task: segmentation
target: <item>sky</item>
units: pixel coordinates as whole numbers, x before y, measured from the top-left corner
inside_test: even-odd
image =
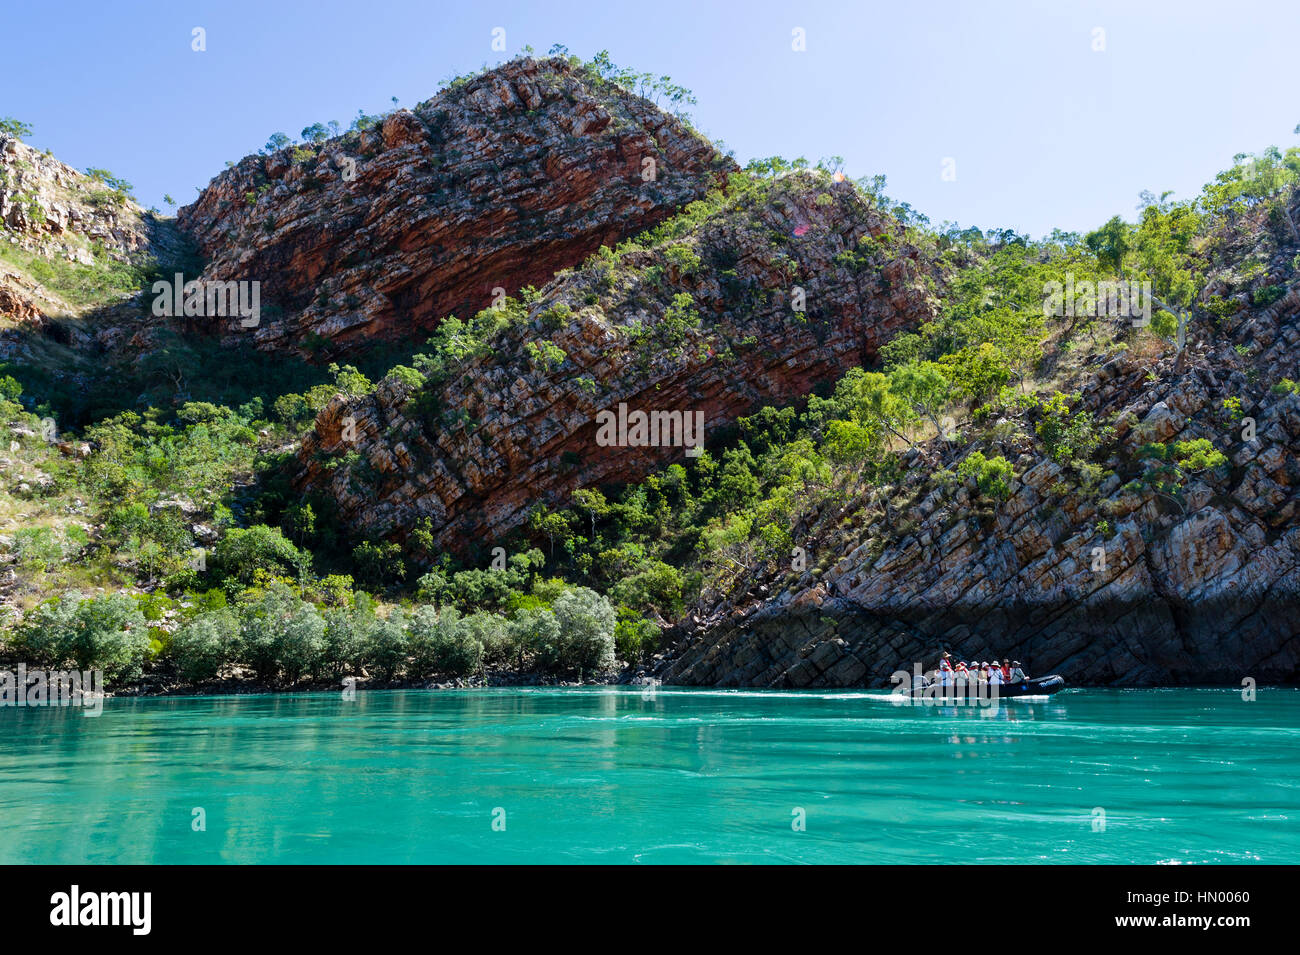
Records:
[[[297,135],[307,125],[391,108],[391,96],[408,107],[432,96],[447,78],[513,57],[529,44],[540,54],[559,42],[584,59],[605,48],[619,66],[670,77],[699,98],[691,111],[697,127],[732,150],[741,163],[758,156],[843,156],[849,176],[886,174],[889,194],[940,222],[1013,229],[1039,237],[1056,228],[1085,232],[1117,214],[1133,219],[1142,189],[1190,198],[1238,153],[1299,144],[1300,102],[1295,72],[1300,0],[1072,2],[917,0],[777,3],[764,0],[604,0],[600,2],[418,2],[414,0],[167,0],[136,2],[0,0],[6,44],[0,111],[35,127],[28,141],[78,168],[100,167],[130,181],[140,204],[164,209],[164,193],[185,204],[229,162],[259,149],[274,131]],[[505,53],[491,49],[496,28],[504,29]],[[206,50],[194,51],[193,29],[203,29]]]

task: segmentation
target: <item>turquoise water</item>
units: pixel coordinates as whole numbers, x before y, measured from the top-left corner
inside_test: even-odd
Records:
[[[1229,690],[1069,690],[1049,699],[1004,701],[996,711],[898,705],[877,691],[784,693],[671,689],[583,688],[360,693],[354,702],[333,694],[107,701],[98,719],[74,709],[0,709],[0,862],[114,863],[609,862],[1014,862],[1227,863],[1300,861],[1300,690],[1262,689],[1254,703]],[[206,831],[194,831],[195,808],[204,810]]]

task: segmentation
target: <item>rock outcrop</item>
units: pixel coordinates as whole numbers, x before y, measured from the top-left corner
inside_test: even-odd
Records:
[[[396,110],[374,126],[322,142],[249,157],[215,178],[195,203],[179,210],[178,221],[209,261],[202,278],[208,281],[260,281],[263,310],[258,328],[210,319],[227,336],[249,335],[263,349],[298,348],[305,354],[335,356],[377,341],[407,339],[429,330],[450,313],[467,317],[525,286],[543,284],[594,250],[652,226],[723,179],[735,166],[681,120],[562,59],[523,58],[451,87],[413,110]]]
[[[5,227],[4,238],[12,245],[48,258],[60,258],[85,265],[94,265],[94,250],[117,261],[130,261],[150,253],[158,240],[156,220],[126,196],[125,192],[103,181],[78,171],[49,155],[10,137],[0,136],[0,221]]]
[[[85,308],[65,300],[55,286],[64,272],[74,281],[77,270],[102,270],[116,264],[142,265],[162,254],[172,256],[182,246],[168,223],[141,209],[127,194],[125,185],[80,172],[49,155],[10,137],[0,136],[0,318],[27,328],[42,328],[46,318],[78,314]],[[60,264],[53,280],[39,280],[29,272],[29,263],[38,259]]]
[[[38,284],[13,272],[0,269],[0,315],[15,322],[38,327],[44,322],[45,315],[34,299],[40,296],[40,288]]]
[[[1092,491],[1083,490],[1024,436],[1003,448],[1015,462],[1017,476],[1008,499],[993,506],[972,483],[936,484],[931,475],[966,456],[968,447],[935,445],[914,453],[888,513],[865,495],[843,508],[811,514],[795,538],[808,552],[808,572],[753,571],[728,595],[710,594],[677,631],[675,644],[659,668],[660,679],[683,684],[785,687],[886,686],[893,670],[935,666],[940,648],[966,659],[1018,658],[1037,674],[1060,672],[1072,683],[1128,685],[1294,681],[1300,668],[1300,394],[1273,385],[1294,375],[1300,342],[1300,296],[1293,292],[1272,307],[1243,312],[1208,345],[1195,347],[1186,375],[1174,375],[1171,355],[1157,361],[1124,353],[1089,368],[1080,382],[1086,411],[1115,420],[1116,441],[1107,467],[1116,472]],[[1179,495],[1163,495],[1138,479],[1157,463],[1138,454],[1141,446],[1207,438],[1229,458],[1224,465],[1192,473]]]
[[[524,521],[531,506],[560,504],[574,488],[637,480],[670,462],[686,460],[684,446],[603,446],[598,439],[597,414],[625,404],[628,410],[702,416],[706,437],[760,407],[803,399],[818,383],[832,383],[850,367],[873,360],[876,349],[896,333],[933,316],[936,303],[928,282],[930,266],[893,219],[870,207],[850,184],[821,173],[790,176],[742,195],[644,247],[598,257],[558,277],[491,344],[491,353],[463,362],[446,381],[414,382],[390,377],[366,398],[335,398],[301,448],[298,487],[331,499],[343,525],[361,536],[401,538],[426,519],[440,549],[460,553],[497,541]]]

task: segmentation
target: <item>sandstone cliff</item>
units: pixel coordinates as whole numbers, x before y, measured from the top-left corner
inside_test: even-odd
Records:
[[[603,244],[612,244],[671,215],[736,167],[684,122],[564,59],[523,58],[452,87],[413,109],[395,111],[377,125],[312,145],[251,156],[216,177],[195,203],[180,210],[177,220],[209,259],[204,280],[260,281],[264,312],[258,329],[211,320],[230,337],[251,334],[258,347],[335,355],[377,341],[409,338],[432,328],[448,314],[471,315],[493,303],[495,288],[511,294],[526,285],[541,285]]]
[[[599,257],[556,278],[491,344],[491,353],[464,363],[449,380],[416,386],[390,377],[370,396],[350,400],[339,396],[322,413],[301,449],[300,489],[329,494],[344,525],[362,535],[402,538],[427,518],[440,548],[459,553],[492,543],[522,523],[533,505],[555,504],[575,488],[637,480],[666,462],[685,460],[683,447],[601,447],[597,441],[597,413],[624,403],[633,410],[703,413],[706,437],[760,406],[801,400],[817,382],[835,381],[847,368],[872,360],[878,345],[934,313],[928,263],[905,240],[899,223],[869,206],[852,186],[821,173],[790,176],[736,197],[644,247]],[[863,264],[851,265],[839,254],[865,247],[875,249]],[[540,341],[556,351],[529,348]]]
[[[736,420],[769,405],[790,411],[853,368],[873,366],[883,345],[935,318],[979,274],[944,232],[905,227],[875,194],[822,170],[777,175],[793,165],[770,160],[745,175],[684,123],[568,60],[518,60],[453,86],[430,101],[334,139],[247,158],[218,177],[176,220],[207,259],[203,280],[262,282],[262,323],[153,317],[142,285],[153,263],[185,255],[177,227],[139,209],[112,176],[83,174],[14,140],[0,138],[0,362],[30,374],[22,398],[32,408],[55,390],[89,422],[121,407],[184,406],[198,378],[243,377],[254,358],[277,380],[256,393],[211,396],[240,410],[263,453],[237,480],[276,486],[261,499],[253,489],[221,519],[288,527],[288,500],[313,502],[341,562],[362,541],[419,539],[397,559],[421,565],[443,552],[474,566],[540,509],[564,506],[575,490],[634,484],[673,462],[690,463],[685,446],[598,441],[598,415],[614,409],[699,417],[714,451],[736,445]],[[1199,311],[1219,321],[1194,328],[1185,363],[1154,335],[1120,334],[1102,348],[1058,340],[1036,373],[1040,388],[1081,394],[1073,414],[1107,426],[1090,474],[1044,449],[1038,401],[904,451],[897,440],[870,450],[904,465],[896,478],[842,469],[829,486],[800,486],[795,522],[779,521],[808,560],[733,566],[699,555],[715,512],[688,528],[624,543],[644,561],[711,576],[703,594],[671,631],[655,672],[670,683],[775,687],[882,686],[895,669],[933,662],[941,647],[966,658],[1018,657],[1035,673],[1059,671],[1081,685],[1295,680],[1300,674],[1300,398],[1296,357],[1300,344],[1298,211],[1262,186],[1222,217],[1229,236],[1183,235],[1206,281]],[[377,344],[421,351],[371,388],[322,384],[325,358],[379,364]],[[1005,499],[954,473],[976,450],[1006,456],[1015,470]],[[546,571],[604,587],[587,568],[552,551]],[[1178,460],[1178,443],[1204,439],[1227,457]],[[630,603],[642,623],[677,614],[681,603]],[[18,458],[0,458],[23,502],[34,493]],[[215,331],[226,345],[254,345],[272,356],[230,348],[229,368],[214,371]],[[1037,252],[1099,263],[1077,240],[1072,250],[1045,242]],[[229,491],[229,472],[211,469],[213,500]],[[217,540],[218,529],[193,523],[196,540]],[[65,441],[45,456],[81,454]],[[102,403],[92,389],[122,391]],[[36,443],[26,423],[12,433]]]
[[[1295,680],[1300,660],[1300,394],[1275,384],[1295,376],[1300,337],[1300,294],[1293,290],[1269,308],[1246,308],[1217,331],[1202,329],[1185,374],[1174,374],[1175,357],[1124,352],[1106,360],[1096,357],[1074,377],[1085,398],[1081,409],[1115,421],[1115,436],[1105,466],[1115,472],[1096,488],[1081,488],[1020,429],[1003,421],[1001,449],[1014,460],[1016,475],[1009,500],[983,501],[976,484],[935,480],[977,445],[937,441],[911,452],[899,486],[806,514],[795,540],[809,551],[808,571],[755,567],[728,593],[710,593],[675,633],[675,643],[658,667],[667,682],[708,685],[789,687],[884,686],[893,670],[935,666],[940,648],[966,660],[1015,657],[1037,675],[1060,671],[1073,683],[1132,685]],[[1140,455],[1141,447],[1206,437],[1227,454],[1226,464],[1187,475],[1187,486],[1176,496],[1158,493],[1141,478],[1161,463]],[[1273,257],[1273,281],[1288,276],[1293,248]]]

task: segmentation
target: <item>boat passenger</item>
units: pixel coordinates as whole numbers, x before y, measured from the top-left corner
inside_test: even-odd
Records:
[[[987,660],[979,664],[977,675],[977,682],[982,685],[987,684],[989,676]]]
[[[943,652],[940,661],[938,675],[940,685],[946,687],[952,685],[953,671],[950,662],[950,654],[947,652]]]
[[[1004,659],[1001,665],[1003,682],[1007,683],[1011,682],[1011,665],[1009,659]]]
[[[989,671],[989,683],[992,685],[1001,685],[1004,683],[1003,672],[995,660]]]
[[[1012,661],[1011,678],[1011,682],[1025,682],[1027,678],[1023,670],[1019,661]]]
[[[954,669],[954,675],[957,686],[964,686],[969,682],[970,674],[966,662],[960,660]]]

